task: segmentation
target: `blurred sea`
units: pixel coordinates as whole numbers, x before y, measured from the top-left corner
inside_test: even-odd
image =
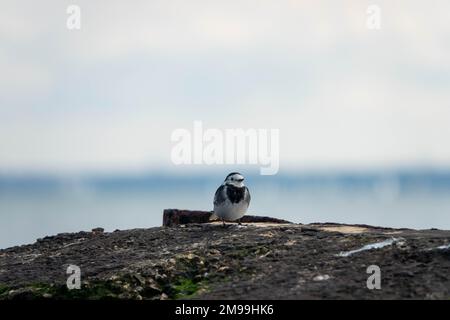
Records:
[[[221,175],[183,175],[146,174],[146,175],[114,176],[108,175],[65,177],[37,176],[18,176],[0,175],[0,248],[30,243],[41,237],[66,232],[88,231],[95,227],[103,227],[107,231],[118,229],[141,228],[160,226],[162,222],[162,210],[168,208],[211,210],[214,192],[223,179]],[[249,214],[273,216],[301,223],[322,222],[331,222],[425,229],[429,228],[450,229],[450,171],[414,171],[317,173],[289,174],[270,176],[246,175],[246,184],[250,189],[252,197]]]

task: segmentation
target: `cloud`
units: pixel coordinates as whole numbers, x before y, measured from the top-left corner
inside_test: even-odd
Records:
[[[30,6],[25,0],[3,2],[0,15],[0,168],[98,169],[120,167],[140,168],[170,166],[170,131],[182,127],[191,128],[193,120],[203,120],[206,126],[220,128],[281,128],[281,163],[290,166],[369,166],[414,164],[449,165],[450,151],[444,145],[450,136],[447,121],[449,117],[450,20],[446,16],[450,9],[448,1],[437,0],[433,5],[426,5],[421,1],[377,1],[382,10],[382,29],[370,32],[365,26],[367,1],[348,0],[343,3],[329,0],[310,2],[290,0],[286,1],[134,1],[133,6],[123,1],[75,1],[82,9],[82,27],[79,32],[66,29],[66,7],[73,2],[41,1],[39,6]]]

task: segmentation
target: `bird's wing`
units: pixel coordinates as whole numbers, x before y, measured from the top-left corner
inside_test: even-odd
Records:
[[[226,201],[225,192],[225,185],[221,185],[216,191],[214,198],[214,206],[220,205],[221,204]]]
[[[251,198],[249,190],[246,186],[245,188],[244,199],[247,204],[249,205],[250,203]]]

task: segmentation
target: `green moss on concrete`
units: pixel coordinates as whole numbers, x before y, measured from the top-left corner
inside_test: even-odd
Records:
[[[11,289],[11,288],[5,285],[1,284],[0,285],[0,299],[8,293]]]
[[[183,279],[179,279],[179,280],[176,284],[172,286],[173,292],[172,297],[175,299],[187,299],[195,297],[196,294],[201,290],[206,289],[206,281],[202,281],[196,282],[193,279],[187,278]]]

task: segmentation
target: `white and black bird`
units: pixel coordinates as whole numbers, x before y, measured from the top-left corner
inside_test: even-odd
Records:
[[[225,221],[234,221],[239,219],[239,223],[240,225],[240,220],[245,214],[249,206],[251,197],[248,189],[244,184],[244,178],[240,173],[234,172],[228,175],[221,186],[217,190],[214,197],[214,212],[216,216],[222,220],[225,225]]]

